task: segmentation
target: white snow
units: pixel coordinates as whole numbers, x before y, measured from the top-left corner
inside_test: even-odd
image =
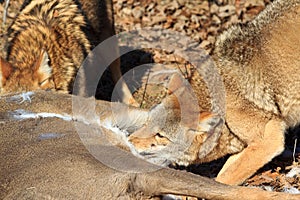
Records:
[[[44,134],[40,134],[38,137],[39,140],[42,140],[53,139],[62,137],[66,134],[52,133],[42,133]]]
[[[286,177],[292,178],[293,177],[296,175],[300,174],[300,167],[293,167],[286,175]]]
[[[29,91],[29,92],[22,93],[17,95],[12,96],[7,99],[8,102],[16,102],[20,104],[21,104],[27,101],[31,103],[31,97],[33,96],[34,92]]]
[[[31,119],[40,118],[52,118],[54,117],[62,119],[66,121],[71,121],[73,119],[72,116],[68,115],[64,115],[53,113],[49,113],[45,112],[37,113],[30,112],[22,109],[20,109],[10,112],[10,114],[14,119],[19,120]]]
[[[300,194],[300,192],[297,188],[289,187],[284,187],[283,190],[283,192],[291,194]]]

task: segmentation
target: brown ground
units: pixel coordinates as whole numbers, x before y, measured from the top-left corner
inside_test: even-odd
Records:
[[[271,0],[205,0],[201,1],[185,0],[113,0],[115,11],[115,21],[117,32],[130,31],[145,27],[151,27],[162,28],[183,33],[196,41],[203,48],[209,53],[213,50],[213,46],[217,35],[232,24],[239,22],[245,22],[255,17]],[[276,158],[245,183],[245,185],[256,186],[277,191],[282,191],[286,188],[293,188],[300,189],[300,169],[299,171],[300,148],[299,141],[294,156],[293,154],[294,144],[298,135],[296,131],[290,131],[287,137],[287,147],[285,152],[280,156]],[[185,60],[178,58],[170,52],[165,52],[158,49],[144,49],[122,56],[122,67],[124,72],[139,65],[151,62],[162,64],[168,68],[178,69],[179,67],[184,72],[188,64]],[[154,104],[159,102],[165,95],[165,91],[161,85],[153,85],[149,84],[146,90],[140,89],[135,93],[135,97],[141,102],[143,107],[149,107]],[[18,11],[21,0],[11,0],[8,11],[7,21],[3,26],[2,21],[4,1],[0,1],[0,21],[1,25],[0,34],[0,56],[5,56],[5,43],[6,29]],[[226,159],[221,159],[220,162],[216,162],[205,164],[198,166],[191,166],[188,170],[210,177],[214,177],[222,165],[220,164]],[[102,98],[108,99],[112,89],[112,85],[110,81],[104,80],[103,86],[98,92]],[[292,169],[296,171],[294,175],[290,177],[286,175]],[[144,73],[144,83],[147,78],[148,73]],[[122,42],[121,40],[120,45],[124,49]]]

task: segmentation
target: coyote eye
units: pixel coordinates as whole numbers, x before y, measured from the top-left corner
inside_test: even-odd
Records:
[[[155,137],[156,136],[160,138],[164,138],[164,136],[160,133],[156,133]]]
[[[152,147],[155,146],[164,147],[171,143],[172,143],[171,140],[164,135],[163,135],[159,132],[157,132],[155,136],[155,145],[151,145]]]

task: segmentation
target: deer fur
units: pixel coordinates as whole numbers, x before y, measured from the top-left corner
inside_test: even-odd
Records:
[[[92,121],[79,120],[79,115],[72,116],[72,95],[40,91],[34,93],[3,96],[0,100],[1,105],[0,112],[0,141],[1,147],[0,158],[4,160],[0,164],[0,199],[7,199],[91,199],[156,199],[165,194],[183,195],[208,199],[299,199],[299,195],[295,195],[262,191],[260,189],[229,186],[189,173],[147,164],[125,151],[120,150],[119,157],[115,157],[113,146],[104,145],[96,152],[103,153],[108,158],[114,161],[121,160],[118,164],[135,163],[131,166],[145,166],[145,171],[134,171],[126,170],[116,169],[111,166],[103,164],[93,157],[84,145],[75,128],[75,124],[82,126],[86,131],[102,132],[110,138],[117,139],[115,133],[96,124]],[[23,119],[15,117],[15,110],[21,110],[33,113],[56,113],[56,117],[43,117]],[[96,101],[96,114],[107,113],[114,106],[128,107],[124,104]],[[58,117],[71,115],[73,119]],[[82,107],[87,106],[82,99]],[[139,108],[130,108],[138,112]]]

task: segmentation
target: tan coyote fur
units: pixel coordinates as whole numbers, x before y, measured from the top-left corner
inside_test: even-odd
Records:
[[[300,77],[298,74],[300,67],[300,40],[297,33],[300,29],[300,0],[294,0],[286,1],[282,0],[277,0],[272,3],[252,21],[246,24],[233,26],[219,37],[214,54],[216,63],[223,78],[226,90],[226,125],[225,132],[229,132],[241,141],[240,147],[246,147],[241,151],[230,157],[223,167],[216,180],[224,183],[233,184],[239,184],[284,150],[284,134],[287,127],[294,126],[300,123],[300,100],[299,96],[300,84]],[[231,151],[236,146],[227,143],[227,145],[219,148],[216,157],[222,156],[222,152]],[[220,142],[227,140],[221,136]]]
[[[0,86],[2,94],[14,91],[24,91],[40,89],[53,89],[64,92],[72,92],[75,78],[79,68],[86,57],[97,44],[115,34],[114,30],[112,4],[111,0],[96,0],[88,1],[82,0],[78,1],[72,0],[33,0],[24,2],[23,7],[12,24],[9,29],[8,50],[7,61],[0,57]],[[117,59],[110,66],[112,71],[113,81],[118,81],[121,77],[119,54],[117,41],[113,41],[107,48]],[[125,82],[121,78],[122,84],[120,92],[123,100],[128,103],[135,103]],[[85,90],[85,81],[81,80],[82,84],[76,93],[84,96],[89,95]],[[89,77],[82,76],[82,79],[89,79]],[[105,66],[95,66],[100,68]]]
[[[198,154],[198,158],[192,157],[184,162],[177,160],[179,164],[187,165],[193,163],[208,162],[232,153],[215,180],[229,184],[240,184],[284,150],[285,129],[299,124],[300,118],[300,78],[299,74],[300,64],[300,41],[299,37],[300,23],[300,0],[277,0],[272,3],[253,20],[247,23],[235,25],[231,27],[219,36],[213,54],[213,58],[224,82],[226,93],[226,111],[225,124],[219,137],[215,134],[215,139],[206,141],[205,145],[200,144],[196,149],[190,149],[188,155],[194,155]],[[199,76],[195,75],[191,79],[191,84],[198,99],[200,108],[208,110],[211,100]],[[155,128],[145,129],[143,134],[132,134],[131,141],[143,147],[143,141],[151,140],[151,132],[155,134]],[[169,131],[162,131],[165,138],[174,138],[174,132],[170,128]],[[181,153],[173,151],[170,157]],[[163,154],[156,154],[158,158]],[[180,157],[185,158],[187,153]]]

